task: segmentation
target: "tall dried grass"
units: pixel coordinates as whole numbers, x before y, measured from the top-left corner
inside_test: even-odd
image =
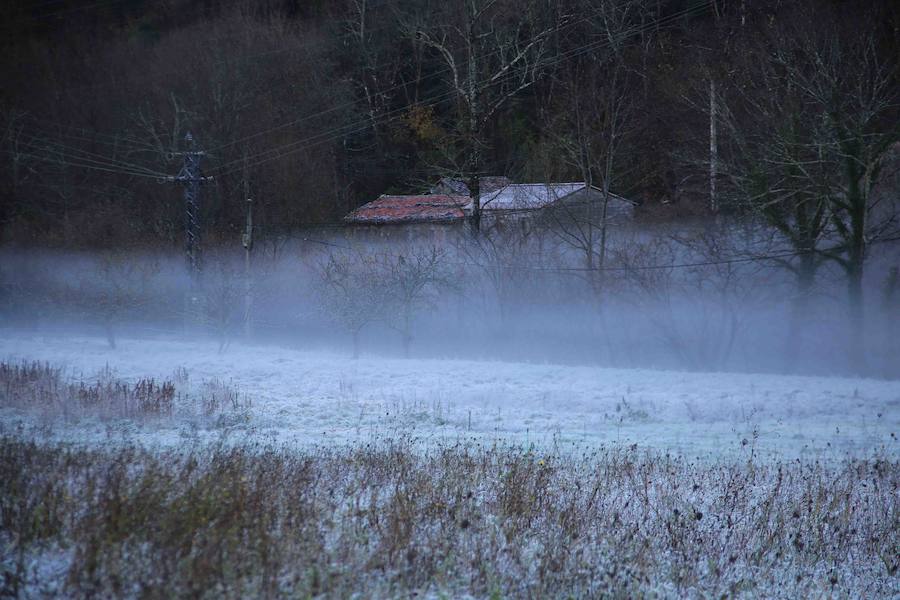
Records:
[[[632,449],[606,449],[575,456],[539,456],[515,447],[481,446],[476,441],[425,450],[400,442],[298,451],[244,447],[216,447],[188,452],[50,447],[10,438],[0,440],[0,539],[3,589],[14,596],[66,595],[73,597],[462,597],[836,597],[867,598],[890,597],[898,591],[898,523],[900,519],[900,465],[895,459],[852,460],[836,467],[798,461],[773,464],[746,462],[705,463]]]
[[[62,370],[47,363],[35,362],[12,363],[0,362],[0,408],[13,408],[40,415],[49,419],[73,419],[88,417],[106,419],[160,420],[172,418],[177,413],[194,414],[207,419],[238,415],[245,418],[251,406],[250,399],[225,382],[214,380],[203,383],[198,394],[177,394],[175,383],[168,380],[158,381],[152,378],[142,378],[132,383],[117,378],[111,370],[105,369],[94,377],[71,380],[64,377]],[[174,379],[187,386],[186,373],[176,372]]]

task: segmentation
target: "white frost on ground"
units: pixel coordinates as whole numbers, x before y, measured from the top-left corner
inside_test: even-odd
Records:
[[[702,373],[457,360],[409,360],[369,357],[353,360],[344,355],[267,346],[233,346],[219,355],[216,343],[175,338],[122,339],[114,351],[101,338],[32,336],[7,331],[0,341],[0,358],[8,361],[41,360],[65,368],[70,376],[88,379],[107,366],[121,378],[132,380],[142,377],[172,379],[176,369],[187,368],[191,387],[213,378],[230,381],[253,399],[251,421],[236,435],[264,442],[301,444],[333,444],[402,434],[425,440],[477,439],[581,449],[602,444],[634,444],[702,457],[750,454],[829,461],[850,455],[860,457],[875,453],[900,456],[900,381],[726,373]],[[101,441],[116,436],[142,443],[181,444],[189,434],[183,422],[158,426],[84,421],[45,428],[47,436],[76,441]],[[0,409],[0,423],[7,432],[19,424],[34,428],[34,419],[10,409]]]

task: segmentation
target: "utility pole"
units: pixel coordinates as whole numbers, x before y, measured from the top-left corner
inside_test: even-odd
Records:
[[[200,164],[205,152],[196,150],[196,143],[190,131],[185,135],[185,141],[188,149],[180,154],[183,158],[183,165],[178,175],[165,178],[169,182],[181,182],[184,186],[185,214],[185,249],[190,281],[190,288],[186,300],[185,323],[190,320],[191,315],[197,315],[199,310],[199,303],[201,260],[200,250],[201,232],[200,210],[201,204],[200,186],[201,182],[212,180],[212,177],[205,177],[200,175]]]
[[[717,194],[716,183],[718,167],[718,159],[717,136],[716,126],[717,100],[714,79],[710,75],[710,85],[709,89],[710,103],[710,150],[709,173],[710,210],[713,214],[718,213],[719,205]]]
[[[242,244],[245,250],[245,296],[244,319],[244,335],[249,338],[252,332],[252,293],[253,289],[252,282],[250,253],[253,245],[252,198],[246,197],[247,206],[246,229],[242,236]]]

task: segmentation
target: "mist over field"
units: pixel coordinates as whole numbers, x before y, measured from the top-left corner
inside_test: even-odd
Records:
[[[900,377],[896,279],[890,269],[898,259],[897,247],[875,247],[867,274],[863,356],[857,356],[843,281],[836,269],[823,268],[814,291],[798,309],[790,275],[773,260],[756,259],[753,250],[725,250],[736,262],[715,265],[696,237],[669,238],[663,233],[628,234],[603,272],[589,273],[548,234],[523,241],[500,239],[484,245],[465,239],[445,247],[430,246],[427,239],[399,244],[358,240],[326,229],[282,242],[274,256],[263,246],[250,255],[249,270],[244,251],[213,249],[205,258],[199,288],[194,294],[180,253],[114,249],[103,252],[7,249],[3,254],[3,315],[5,326],[31,336],[100,335],[114,348],[117,338],[168,335],[207,339],[220,344],[222,353],[245,344],[275,343],[348,355],[539,362],[617,367],[828,375],[862,375],[893,379]],[[329,266],[346,269],[345,281],[330,280]],[[409,298],[400,298],[405,284],[419,286]]]
[[[900,25],[898,2],[817,0],[25,0],[0,4],[0,585],[0,598],[485,598],[900,598]]]

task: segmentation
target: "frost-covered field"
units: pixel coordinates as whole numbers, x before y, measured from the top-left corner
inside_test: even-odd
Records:
[[[629,448],[600,450],[579,456],[529,453],[513,447],[456,444],[415,451],[404,441],[344,449],[264,450],[243,447],[149,451],[127,446],[111,450],[31,444],[0,437],[0,567],[6,592],[13,597],[402,598],[896,598],[898,591],[897,526],[900,467],[890,460],[850,461],[837,468],[806,462],[704,464]]]
[[[0,593],[16,597],[285,597],[350,598],[651,597],[894,598],[900,596],[900,426],[900,383],[874,380],[743,374],[674,372],[477,361],[363,358],[269,346],[233,346],[220,355],[214,343],[173,338],[122,339],[115,351],[99,338],[46,337],[7,332],[0,343]]]
[[[274,346],[233,346],[219,355],[216,343],[178,339],[123,339],[114,351],[101,339],[9,335],[0,340],[0,359],[10,362],[39,359],[63,368],[72,378],[90,380],[107,367],[126,381],[146,377],[175,380],[178,393],[190,393],[212,378],[231,384],[252,400],[249,420],[230,434],[248,440],[305,445],[351,442],[401,434],[427,442],[477,438],[526,444],[589,447],[605,444],[632,444],[692,456],[738,456],[751,450],[758,456],[798,457],[831,461],[849,455],[862,458],[876,452],[897,457],[900,449],[900,381],[724,373],[700,373],[460,360],[409,360],[366,357],[354,361],[342,354],[304,351]],[[18,410],[2,410],[3,427],[42,425],[45,434],[57,439],[99,442],[126,434],[132,441],[169,445],[182,443],[190,425],[176,419],[167,423],[121,425],[90,418],[70,420],[64,425],[42,423]]]

